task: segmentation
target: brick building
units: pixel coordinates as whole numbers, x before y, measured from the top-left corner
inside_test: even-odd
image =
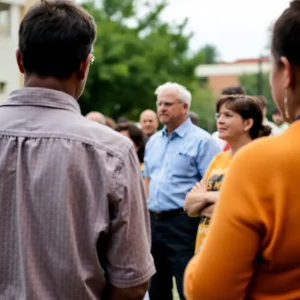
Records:
[[[258,74],[260,70],[264,73],[269,72],[271,67],[269,59],[266,57],[259,59],[244,59],[238,60],[234,62],[228,63],[220,63],[212,65],[199,65],[196,69],[196,73],[197,77],[202,78],[206,78],[209,86],[214,93],[218,94],[221,90],[227,86],[232,85],[239,85],[239,76],[246,74]]]

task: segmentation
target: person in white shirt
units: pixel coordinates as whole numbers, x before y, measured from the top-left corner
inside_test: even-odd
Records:
[[[290,125],[286,122],[284,122],[283,118],[281,114],[281,113],[278,108],[277,108],[273,110],[272,115],[273,122],[275,123],[282,132],[286,130],[289,126]]]
[[[263,114],[264,122],[263,120],[263,125],[267,125],[271,127],[272,130],[271,135],[271,136],[275,136],[280,134],[282,131],[272,122],[267,119],[267,101],[265,97],[263,96],[255,96],[255,97],[259,104],[261,108]]]

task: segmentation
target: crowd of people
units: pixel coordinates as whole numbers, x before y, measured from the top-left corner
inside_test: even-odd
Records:
[[[199,127],[199,116],[191,111],[192,95],[184,86],[174,82],[162,83],[154,92],[156,99],[156,112],[149,109],[142,112],[137,123],[121,117],[116,121],[95,110],[83,117],[77,101],[84,89],[93,55],[92,51],[96,33],[95,21],[80,5],[68,0],[41,0],[29,10],[21,22],[19,32],[19,48],[16,54],[18,67],[25,79],[24,88],[12,91],[5,103],[0,106],[0,243],[0,299],[34,299],[173,300],[174,282],[180,300],[271,299],[300,299],[300,241],[297,229],[300,212],[298,178],[300,174],[299,143],[297,137],[300,130],[300,101],[298,97],[300,82],[300,45],[297,38],[300,32],[300,1],[294,0],[275,23],[272,36],[271,51],[272,70],[270,80],[274,100],[278,108],[272,112],[273,123],[267,119],[267,102],[263,96],[248,95],[241,86],[230,86],[222,90],[216,102],[216,132],[211,134]]]
[[[151,299],[172,299],[173,277],[175,277],[177,290],[181,299],[184,299],[182,284],[184,271],[189,260],[203,245],[219,193],[224,176],[228,170],[232,158],[238,150],[255,139],[265,136],[274,136],[280,134],[287,128],[278,109],[272,115],[274,123],[267,119],[267,99],[262,96],[248,96],[242,86],[230,86],[222,90],[220,97],[216,104],[216,113],[217,131],[212,136],[198,127],[199,117],[195,112],[190,111],[192,97],[189,91],[177,83],[167,83],[157,88],[155,93],[157,97],[157,112],[150,110],[145,110],[141,114],[138,122],[130,121],[126,118],[122,117],[117,120],[113,129],[121,133],[132,141],[137,152],[144,178],[151,224],[152,240],[151,252],[155,261],[156,274],[152,279],[149,292]],[[105,116],[99,112],[91,112],[85,117],[106,126]],[[162,130],[157,132],[160,123],[165,126]],[[191,225],[189,217],[195,218]]]

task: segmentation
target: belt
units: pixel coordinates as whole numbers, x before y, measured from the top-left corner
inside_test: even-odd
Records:
[[[171,211],[156,212],[149,210],[151,216],[152,216],[159,220],[165,219],[169,218],[174,217],[184,212],[183,208],[179,208],[181,209],[169,210]]]

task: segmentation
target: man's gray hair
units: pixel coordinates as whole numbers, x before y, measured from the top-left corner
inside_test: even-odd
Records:
[[[168,82],[164,84],[159,86],[155,91],[155,95],[158,97],[163,93],[164,93],[168,91],[175,91],[178,95],[178,100],[183,103],[187,103],[188,104],[188,108],[190,109],[192,98],[192,97],[191,93],[187,90],[187,88],[175,82]]]

